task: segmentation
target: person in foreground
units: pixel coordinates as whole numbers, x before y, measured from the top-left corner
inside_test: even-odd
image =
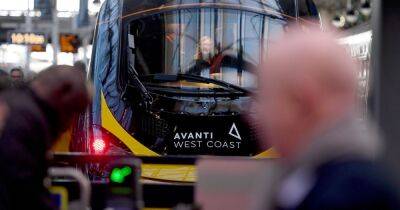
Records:
[[[48,150],[57,138],[60,133],[68,127],[74,113],[83,111],[89,101],[88,93],[83,75],[77,70],[72,67],[66,66],[52,66],[38,74],[37,78],[27,87],[12,88],[5,90],[0,93],[0,202],[0,209],[52,209],[49,199],[49,194],[43,184],[43,180],[47,174],[47,160],[46,155]]]
[[[285,169],[283,175],[277,185],[274,200],[275,209],[300,210],[371,210],[400,209],[398,197],[394,184],[390,182],[382,166],[375,162],[382,148],[377,130],[371,121],[359,119],[357,108],[357,67],[342,46],[338,45],[334,35],[315,30],[304,31],[294,30],[287,34],[270,48],[268,58],[262,67],[260,78],[260,90],[257,96],[257,120],[261,126],[260,132],[265,140],[263,143],[274,146],[281,156],[280,160]]]

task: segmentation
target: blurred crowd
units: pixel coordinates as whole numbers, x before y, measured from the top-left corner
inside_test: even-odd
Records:
[[[358,119],[356,64],[337,42],[335,35],[322,32],[318,30],[307,30],[294,29],[286,34],[269,49],[268,59],[259,68],[259,89],[255,97],[255,115],[252,120],[257,121],[260,143],[275,147],[281,156],[278,161],[282,168],[279,178],[272,187],[274,192],[265,209],[298,210],[353,210],[400,209],[398,189],[389,175],[390,171],[377,162],[383,148],[378,130],[372,121]],[[21,68],[14,68],[10,72],[0,71],[0,209],[52,209],[48,201],[48,193],[43,183],[47,168],[47,151],[58,137],[69,125],[75,113],[82,112],[90,101],[90,93],[87,88],[85,66],[79,63],[74,66],[53,66],[41,72],[32,79],[27,81]],[[25,198],[22,203],[19,198]]]
[[[13,68],[10,72],[0,71],[0,168],[0,209],[53,209],[47,189],[43,186],[43,181],[47,174],[47,163],[48,159],[47,152],[61,133],[69,127],[74,115],[83,111],[89,102],[89,92],[86,86],[86,77],[83,65],[69,66],[52,66],[38,74],[30,80],[26,79],[24,72],[21,68]]]
[[[16,67],[12,68],[8,71],[1,69],[0,70],[0,90],[2,90],[11,87],[18,87],[28,83],[35,79],[36,78],[37,74],[29,70],[25,70],[21,67]],[[87,68],[85,63],[81,61],[76,61],[73,66],[80,71],[86,76],[87,73],[86,68]]]

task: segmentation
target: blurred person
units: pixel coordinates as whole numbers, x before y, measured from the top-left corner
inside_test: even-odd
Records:
[[[76,61],[73,66],[80,71],[85,75],[86,78],[87,75],[87,65],[82,61]]]
[[[0,69],[0,91],[4,90],[10,87],[11,87],[11,81],[9,77],[9,74],[4,70]]]
[[[18,67],[16,68],[14,68],[10,70],[10,76],[12,81],[16,83],[22,83],[24,80],[24,73],[22,69]]]
[[[69,128],[64,131],[57,140],[55,144],[52,146],[51,151],[58,152],[62,152],[77,151],[76,147],[77,148],[81,148],[81,142],[75,141],[71,141],[71,139],[76,139],[84,135],[83,133],[86,132],[79,129],[74,125],[83,125],[85,118],[84,113],[75,113],[73,117],[72,118],[72,123],[71,123]],[[74,68],[73,70],[77,70],[76,74],[77,73],[81,73],[86,79],[87,75],[86,64],[82,61],[77,61],[73,64]]]
[[[0,205],[0,209],[52,209],[49,199],[48,192],[42,183],[47,173],[47,151],[58,137],[68,126],[74,113],[83,111],[89,100],[84,78],[81,74],[76,74],[77,70],[73,67],[67,66],[52,66],[38,74],[35,80],[27,87],[22,87],[6,90],[0,93]]]
[[[198,51],[196,55],[195,56],[195,62],[194,66],[190,68],[188,72],[191,74],[194,74],[199,75],[207,77],[212,76],[218,77],[220,72],[221,63],[224,56],[222,53],[220,53],[218,49],[214,47],[214,41],[208,36],[202,36],[198,44]],[[202,72],[206,74],[202,75]]]
[[[214,47],[214,43],[212,39],[208,36],[202,36],[200,40],[199,46],[200,50],[200,56],[204,59],[210,59],[212,51],[213,51]]]
[[[305,210],[339,210],[400,209],[398,195],[394,186],[389,180],[384,169],[374,161],[380,153],[381,144],[377,130],[371,122],[358,120],[357,99],[356,93],[357,89],[356,65],[342,46],[338,45],[334,35],[324,33],[318,30],[301,31],[297,29],[289,32],[279,41],[270,47],[268,58],[261,68],[260,72],[260,90],[257,96],[256,120],[259,124],[259,131],[264,143],[274,147],[281,155],[281,163],[285,169],[276,187],[276,196],[273,203],[276,209]]]
[[[28,69],[26,71],[25,69],[24,78],[24,82],[27,83],[28,83],[34,80],[37,74],[36,72]]]

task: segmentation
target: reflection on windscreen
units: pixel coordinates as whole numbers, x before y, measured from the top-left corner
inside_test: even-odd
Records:
[[[173,11],[145,17],[132,22],[130,32],[133,36],[135,41],[135,68],[140,75],[157,74],[191,74],[223,81],[246,88],[254,88],[256,84],[256,67],[266,55],[266,50],[271,39],[283,32],[285,22],[260,14],[243,11],[227,9],[216,9],[207,8],[203,9],[190,9]]]

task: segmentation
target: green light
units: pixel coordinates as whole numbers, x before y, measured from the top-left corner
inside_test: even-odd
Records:
[[[127,166],[126,166],[121,169],[119,168],[114,168],[111,173],[110,178],[111,181],[117,183],[122,183],[124,182],[126,177],[130,175],[132,172],[132,171],[131,167]]]

